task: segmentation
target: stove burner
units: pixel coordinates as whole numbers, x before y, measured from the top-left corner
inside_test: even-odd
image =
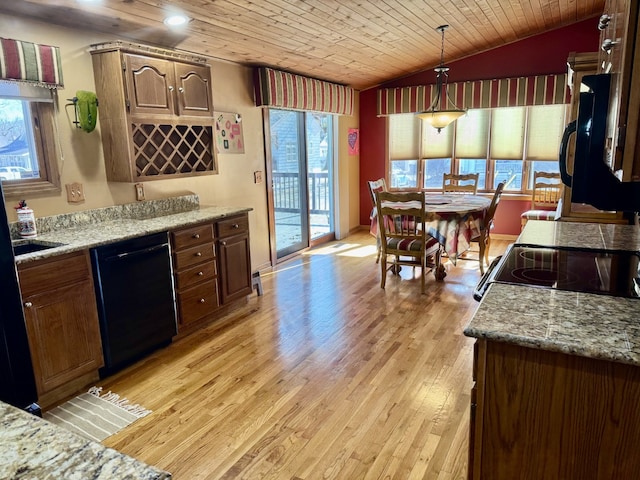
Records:
[[[551,287],[562,285],[566,286],[575,283],[580,279],[579,275],[565,271],[559,271],[551,269],[527,268],[516,268],[511,271],[511,275],[522,283]]]

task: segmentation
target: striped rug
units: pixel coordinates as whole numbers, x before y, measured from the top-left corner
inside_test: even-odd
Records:
[[[92,387],[87,393],[83,393],[43,414],[44,419],[91,440],[99,442],[152,412],[136,404],[130,404],[129,401],[111,392],[101,394],[102,387]]]

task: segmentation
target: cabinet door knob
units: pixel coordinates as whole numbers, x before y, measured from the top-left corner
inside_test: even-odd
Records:
[[[179,87],[178,90],[181,94],[182,93],[184,92],[184,88],[183,87]]]
[[[197,252],[196,251],[195,256],[200,257],[202,256],[202,253],[201,252]]]
[[[205,302],[205,299],[203,298],[202,298],[198,301],[202,304],[206,303]]]
[[[170,85],[168,88],[169,91],[173,91],[174,89],[174,87]]]
[[[610,51],[616,44],[617,43],[610,39],[605,39],[603,42],[601,47],[603,51],[609,53]]]
[[[196,274],[199,276],[203,276],[204,275],[202,271],[200,271]]]
[[[221,245],[226,246],[227,244],[227,242],[225,241],[221,241]]]
[[[194,240],[195,239],[199,239],[200,237],[200,235],[196,233],[196,234],[193,235]]]
[[[599,20],[598,29],[602,30],[606,29],[611,20],[611,16],[607,14],[603,14],[600,18]]]
[[[239,227],[239,224],[233,224],[233,228],[236,229],[240,228]]]
[[[32,302],[25,302],[24,305],[25,307],[30,308],[33,306]]]

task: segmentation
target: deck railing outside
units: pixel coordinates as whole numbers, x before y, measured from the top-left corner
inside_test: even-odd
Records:
[[[299,179],[299,173],[279,172],[273,172],[273,184],[274,206],[276,212],[297,212],[300,210]],[[328,215],[330,211],[330,198],[329,179],[328,172],[313,172],[306,175],[308,176],[309,201],[309,210],[311,214],[323,214]]]

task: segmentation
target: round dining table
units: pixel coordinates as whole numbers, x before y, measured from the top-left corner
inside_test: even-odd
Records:
[[[470,246],[471,239],[479,235],[484,218],[491,203],[491,197],[479,195],[459,194],[455,193],[449,194],[439,194],[425,193],[425,210],[427,214],[426,222],[427,233],[436,239],[442,246],[450,261],[455,265],[460,254],[468,250]],[[446,276],[446,270],[440,261],[434,272],[436,279],[441,280]],[[374,209],[371,216],[371,233],[377,237],[377,217]]]

